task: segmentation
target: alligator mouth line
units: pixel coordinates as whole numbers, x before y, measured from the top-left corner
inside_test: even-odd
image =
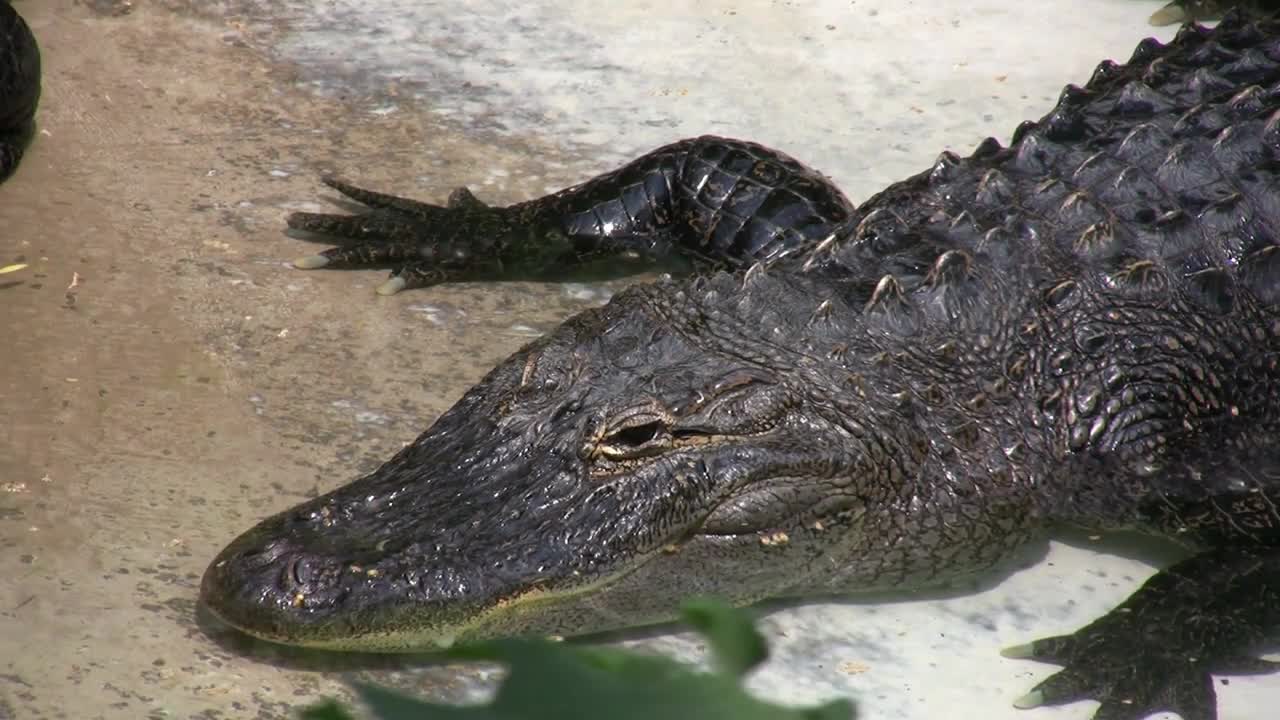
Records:
[[[375,653],[402,653],[408,650],[419,650],[424,653],[441,652],[476,636],[476,631],[489,626],[518,626],[521,615],[548,605],[559,604],[581,597],[592,597],[635,572],[657,556],[671,552],[676,543],[669,543],[639,557],[640,561],[623,570],[582,583],[551,590],[540,583],[499,598],[456,624],[424,627],[407,620],[401,627],[367,631],[356,634],[336,634],[331,637],[308,636],[304,633],[290,633],[287,628],[250,627],[234,621],[206,603],[206,608],[221,622],[243,633],[268,642],[325,651],[355,651]],[[620,626],[626,623],[621,616],[612,619]],[[608,610],[597,606],[592,609],[604,615]],[[544,635],[550,639],[562,640],[562,635]],[[573,576],[582,577],[575,570]]]

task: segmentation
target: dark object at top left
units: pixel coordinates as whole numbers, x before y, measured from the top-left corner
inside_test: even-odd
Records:
[[[4,181],[14,172],[35,130],[34,118],[40,95],[40,55],[38,45],[27,24],[7,0],[0,0],[0,182]]]

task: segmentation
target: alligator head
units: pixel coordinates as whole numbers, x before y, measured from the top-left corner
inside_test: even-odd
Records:
[[[635,286],[604,306],[575,316],[492,371],[422,435],[372,474],[264,521],[222,550],[202,580],[206,607],[234,626],[259,637],[296,645],[361,650],[409,650],[451,645],[452,641],[525,633],[574,635],[671,619],[681,599],[692,594],[713,594],[737,603],[827,589],[843,571],[868,590],[902,579],[929,550],[919,531],[902,528],[901,514],[867,512],[868,507],[922,503],[912,482],[919,473],[920,446],[883,419],[872,426],[840,407],[829,358],[817,363],[787,339],[797,324],[827,320],[831,302],[814,310],[813,289],[792,287],[797,278],[756,281],[759,292],[736,294],[738,279],[722,275],[703,284]],[[749,323],[722,312],[726,304],[756,308]],[[921,558],[895,548],[899,539],[914,533]],[[805,320],[781,316],[774,308],[805,306]],[[877,527],[857,530],[864,516],[877,518]]]

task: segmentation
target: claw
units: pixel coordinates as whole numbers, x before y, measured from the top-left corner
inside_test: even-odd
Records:
[[[1034,643],[1025,643],[1019,645],[1011,646],[1000,650],[1000,655],[1006,658],[1017,659],[1028,659],[1035,658]]]
[[[1151,15],[1149,19],[1150,25],[1159,27],[1186,22],[1189,18],[1184,9],[1176,2],[1171,2]]]
[[[393,295],[405,289],[408,283],[403,277],[396,276],[387,280],[376,288],[376,293],[383,296],[388,296]]]
[[[1280,662],[1247,656],[1232,656],[1214,663],[1213,668],[1215,672],[1222,673],[1245,675],[1268,674],[1280,671]]]
[[[327,256],[317,254],[304,257],[298,258],[293,261],[293,265],[297,268],[306,270],[322,268],[330,264],[330,260]]]
[[[1034,690],[1014,700],[1012,705],[1019,709],[1032,709],[1040,706],[1044,704],[1045,698],[1043,692],[1039,690]]]

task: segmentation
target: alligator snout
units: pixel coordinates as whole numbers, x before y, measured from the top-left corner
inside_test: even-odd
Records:
[[[323,579],[337,574],[334,559],[317,555],[286,535],[265,540],[258,532],[250,531],[225,548],[207,569],[202,581],[202,596],[208,609],[225,622],[241,630],[252,629],[253,634],[272,639],[285,639],[286,623],[291,626],[306,614],[315,615],[337,599],[336,595],[324,592]]]

